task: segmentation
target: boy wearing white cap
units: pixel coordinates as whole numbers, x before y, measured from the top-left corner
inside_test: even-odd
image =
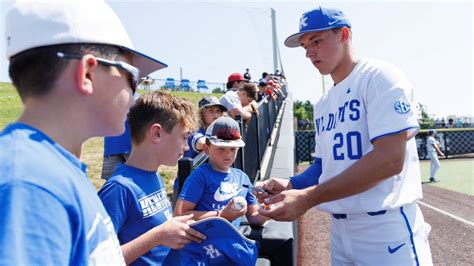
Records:
[[[123,256],[111,221],[86,174],[86,167],[75,155],[80,153],[82,145],[89,137],[121,134],[124,130],[124,121],[140,78],[167,65],[135,51],[126,31],[114,11],[101,0],[86,3],[72,2],[17,2],[6,16],[5,31],[6,55],[10,62],[9,69],[10,77],[24,104],[24,110],[18,121],[7,126],[0,134],[0,261],[0,265],[74,265],[97,264],[124,265]]]
[[[241,139],[239,126],[236,121],[231,118],[226,116],[222,116],[213,122],[206,131],[206,144],[204,147],[205,151],[209,156],[209,163],[203,164],[193,171],[186,180],[175,207],[175,215],[194,214],[194,219],[199,220],[204,218],[220,216],[231,222],[236,228],[240,227],[241,216],[245,214],[250,224],[261,225],[269,219],[261,215],[257,212],[258,205],[255,197],[249,188],[251,184],[249,177],[241,170],[231,167],[235,160],[239,148],[245,146],[245,142]],[[248,206],[239,210],[232,207],[237,196],[245,197]]]
[[[425,222],[416,201],[422,197],[420,171],[414,135],[419,131],[416,112],[411,106],[409,93],[413,87],[402,72],[390,64],[375,59],[356,58],[352,46],[351,24],[341,10],[320,7],[302,14],[299,22],[300,30],[284,40],[287,47],[303,47],[306,51],[306,56],[322,75],[331,75],[335,85],[315,104],[315,120],[316,158],[314,163],[303,173],[290,179],[273,179],[263,182],[262,187],[278,194],[272,197],[266,193],[259,194],[258,198],[268,204],[278,203],[274,208],[260,209],[260,213],[278,220],[294,220],[314,206],[331,214],[332,265],[432,265],[428,236],[431,227]]]

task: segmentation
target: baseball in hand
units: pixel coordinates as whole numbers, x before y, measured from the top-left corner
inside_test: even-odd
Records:
[[[245,198],[241,196],[236,196],[238,197],[233,198],[234,201],[231,207],[234,211],[239,211],[243,209],[247,206],[247,203]]]

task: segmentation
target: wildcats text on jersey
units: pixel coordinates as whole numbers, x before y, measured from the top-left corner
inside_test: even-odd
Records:
[[[166,191],[165,189],[161,189],[161,190],[140,199],[139,200],[140,205],[142,209],[143,217],[144,218],[151,216],[170,206],[171,206],[170,202],[167,197]]]
[[[318,134],[336,129],[336,128],[339,123],[343,123],[348,120],[353,121],[358,121],[360,118],[360,112],[361,102],[357,99],[351,99],[353,100],[347,101],[334,112],[330,112],[319,117],[315,118],[315,126],[316,134]]]

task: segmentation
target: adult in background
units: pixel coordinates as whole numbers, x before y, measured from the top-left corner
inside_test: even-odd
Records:
[[[6,55],[9,60],[9,75],[24,104],[24,110],[18,121],[7,126],[0,134],[0,265],[124,265],[125,263],[113,225],[86,174],[86,166],[74,154],[79,154],[83,142],[92,137],[121,134],[124,130],[125,117],[132,102],[132,97],[140,78],[167,66],[159,61],[135,51],[127,33],[117,15],[104,1],[93,1],[86,5],[76,2],[19,2],[7,13],[5,26]]]
[[[228,113],[231,117],[235,119],[239,114],[243,120],[247,120],[251,118],[251,113],[242,108],[242,105],[238,96],[237,91],[242,87],[245,82],[245,78],[239,73],[233,73],[228,77],[228,81],[226,85],[227,89],[226,93],[219,99],[220,103],[228,109]]]
[[[127,160],[131,152],[131,143],[130,128],[127,120],[124,125],[125,129],[123,134],[116,136],[108,136],[104,137],[104,147],[103,162],[102,167],[101,178],[107,180],[111,176],[115,169],[118,164],[123,163]],[[139,98],[139,94],[135,93],[133,97],[135,100]]]
[[[250,81],[251,81],[251,75],[249,71],[249,68],[246,68],[246,73],[245,71],[244,76],[245,80]]]
[[[270,179],[258,185],[274,193],[270,195],[266,192],[258,194],[259,200],[270,206],[259,210],[261,214],[279,220],[293,221],[314,206],[331,214],[331,245],[333,265],[420,265],[431,265],[432,261],[428,238],[430,226],[424,222],[423,216],[416,202],[422,197],[420,171],[415,140],[419,127],[416,114],[409,100],[412,86],[404,75],[395,66],[375,59],[357,58],[354,53],[351,41],[352,37],[351,24],[341,10],[320,7],[303,14],[299,22],[300,31],[284,40],[287,47],[302,46],[306,51],[306,56],[322,75],[331,75],[334,84],[327,94],[323,96],[315,106],[315,162],[303,173],[290,179]]]
[[[258,108],[256,100],[257,100],[257,89],[255,84],[253,83],[245,83],[243,86],[237,93],[244,109],[256,115],[257,116],[259,115]]]
[[[427,152],[428,156],[430,159],[431,166],[430,167],[430,179],[429,177],[430,182],[435,183],[439,182],[439,179],[436,178],[436,174],[439,169],[440,165],[439,158],[438,160],[438,155],[441,156],[445,156],[443,152],[440,150],[439,145],[435,138],[437,134],[438,133],[434,130],[429,130],[428,134],[427,143],[426,148],[427,146]]]

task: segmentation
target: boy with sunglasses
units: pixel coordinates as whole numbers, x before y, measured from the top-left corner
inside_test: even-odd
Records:
[[[135,51],[126,31],[114,11],[102,1],[93,1],[86,5],[78,2],[19,2],[7,13],[5,26],[6,55],[10,62],[9,69],[10,77],[24,104],[24,110],[18,121],[7,126],[0,134],[0,251],[0,265],[70,265],[103,264],[124,265],[124,259],[110,218],[100,201],[92,184],[88,181],[85,165],[76,157],[80,152],[82,144],[89,138],[97,136],[118,135],[124,131],[124,121],[139,79],[167,65]]]

